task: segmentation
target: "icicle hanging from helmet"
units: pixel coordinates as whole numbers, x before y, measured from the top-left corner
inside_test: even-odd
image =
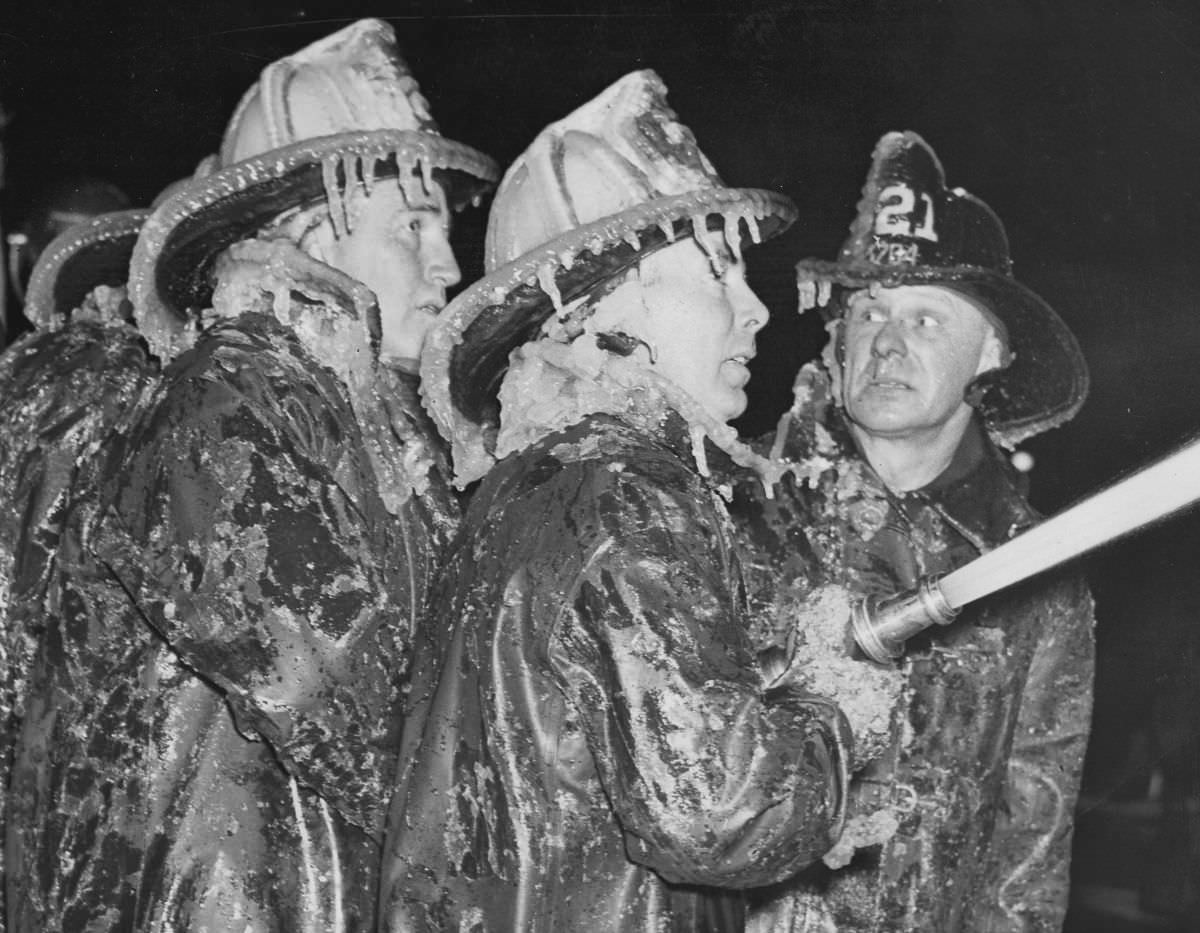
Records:
[[[723,231],[726,244],[735,261],[739,263],[743,262],[740,228],[741,216],[734,214],[727,214],[723,215],[724,222]]]
[[[549,297],[554,308],[556,316],[562,317],[563,311],[563,300],[556,281],[554,266],[546,262],[538,267],[536,280],[539,286]]]
[[[805,277],[798,277],[797,281],[798,299],[798,308],[800,313],[815,308],[822,308],[828,306],[832,293],[832,282],[827,279],[813,279]]]
[[[715,276],[721,277],[721,261],[708,236],[707,219],[706,215],[691,215],[690,220],[694,240],[704,253]]]
[[[420,173],[423,183],[426,195],[431,195],[434,189],[433,168],[432,163],[428,157],[417,161],[417,168]]]
[[[330,217],[335,235],[340,238],[345,237],[348,233],[342,186],[338,183],[338,169],[341,163],[341,156],[335,155],[322,160],[322,180]]]
[[[375,168],[378,162],[378,156],[373,153],[363,154],[360,161],[361,171],[361,178],[364,192],[368,198],[372,195],[375,189]]]

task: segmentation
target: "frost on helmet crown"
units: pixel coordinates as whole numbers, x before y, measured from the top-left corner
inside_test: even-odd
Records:
[[[242,98],[226,130],[221,147],[221,165],[228,165],[293,143],[341,133],[383,130],[407,130],[438,134],[426,100],[404,61],[398,55],[393,27],[379,20],[366,18],[266,67],[255,85]]]
[[[493,202],[486,241],[485,270],[490,272],[570,230],[644,204],[653,199],[725,186],[709,161],[699,149],[692,131],[680,123],[666,102],[666,87],[655,71],[645,70],[628,74],[599,95],[563,119],[547,126],[507,171]]]

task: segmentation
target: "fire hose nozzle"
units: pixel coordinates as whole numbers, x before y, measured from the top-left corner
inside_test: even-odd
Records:
[[[946,625],[958,615],[959,610],[949,604],[940,588],[936,577],[924,577],[915,590],[901,593],[884,598],[868,596],[858,601],[852,609],[851,622],[852,633],[859,648],[871,660],[879,664],[889,664],[902,654],[904,644],[909,638],[934,625]]]

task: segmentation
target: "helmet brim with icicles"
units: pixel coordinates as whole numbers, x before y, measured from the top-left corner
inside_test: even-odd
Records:
[[[132,253],[142,227],[150,213],[149,209],[131,209],[102,214],[70,228],[53,239],[39,257],[28,284],[23,310],[26,317],[38,330],[55,330],[63,327],[92,291],[101,285],[116,288],[126,284]]]
[[[377,131],[340,135],[302,142],[240,162],[182,187],[160,204],[146,223],[131,264],[130,289],[140,328],[153,349],[165,359],[181,353],[198,312],[211,304],[214,266],[219,255],[232,244],[252,236],[275,218],[288,211],[328,200],[335,225],[342,214],[338,192],[358,179],[368,185],[390,179],[414,179],[427,186],[442,185],[454,210],[479,200],[500,176],[494,161],[466,146],[432,135],[409,131]]]
[[[155,206],[131,263],[130,290],[140,328],[153,349],[167,360],[191,343],[198,312],[210,305],[213,287],[212,274],[218,256],[233,243],[249,238],[285,213],[326,202],[335,229],[345,230],[348,218],[340,194],[351,187],[396,179],[405,192],[440,185],[452,210],[478,203],[499,178],[499,168],[491,158],[466,145],[441,136],[416,83],[396,49],[395,34],[387,22],[362,20],[266,67],[236,109],[225,133],[217,165],[208,165]]]
[[[428,336],[422,358],[422,391],[429,412],[451,444],[459,486],[483,475],[495,460],[495,434],[499,419],[497,395],[513,349],[539,337],[550,315],[567,315],[572,305],[647,256],[683,237],[694,236],[707,249],[706,231],[720,232],[734,255],[740,256],[744,244],[761,242],[788,229],[798,212],[788,197],[773,191],[726,187],[698,147],[690,130],[678,122],[665,101],[666,89],[654,71],[630,73],[571,115],[546,128],[508,170],[493,202],[485,253],[486,275],[451,301]]]

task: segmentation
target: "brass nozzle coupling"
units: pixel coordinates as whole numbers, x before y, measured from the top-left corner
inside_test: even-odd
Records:
[[[852,634],[859,648],[871,660],[880,664],[888,664],[902,654],[904,644],[909,638],[934,625],[945,625],[952,621],[960,611],[948,603],[939,586],[936,577],[924,577],[915,590],[883,598],[868,596],[858,601],[853,607],[851,619]]]

